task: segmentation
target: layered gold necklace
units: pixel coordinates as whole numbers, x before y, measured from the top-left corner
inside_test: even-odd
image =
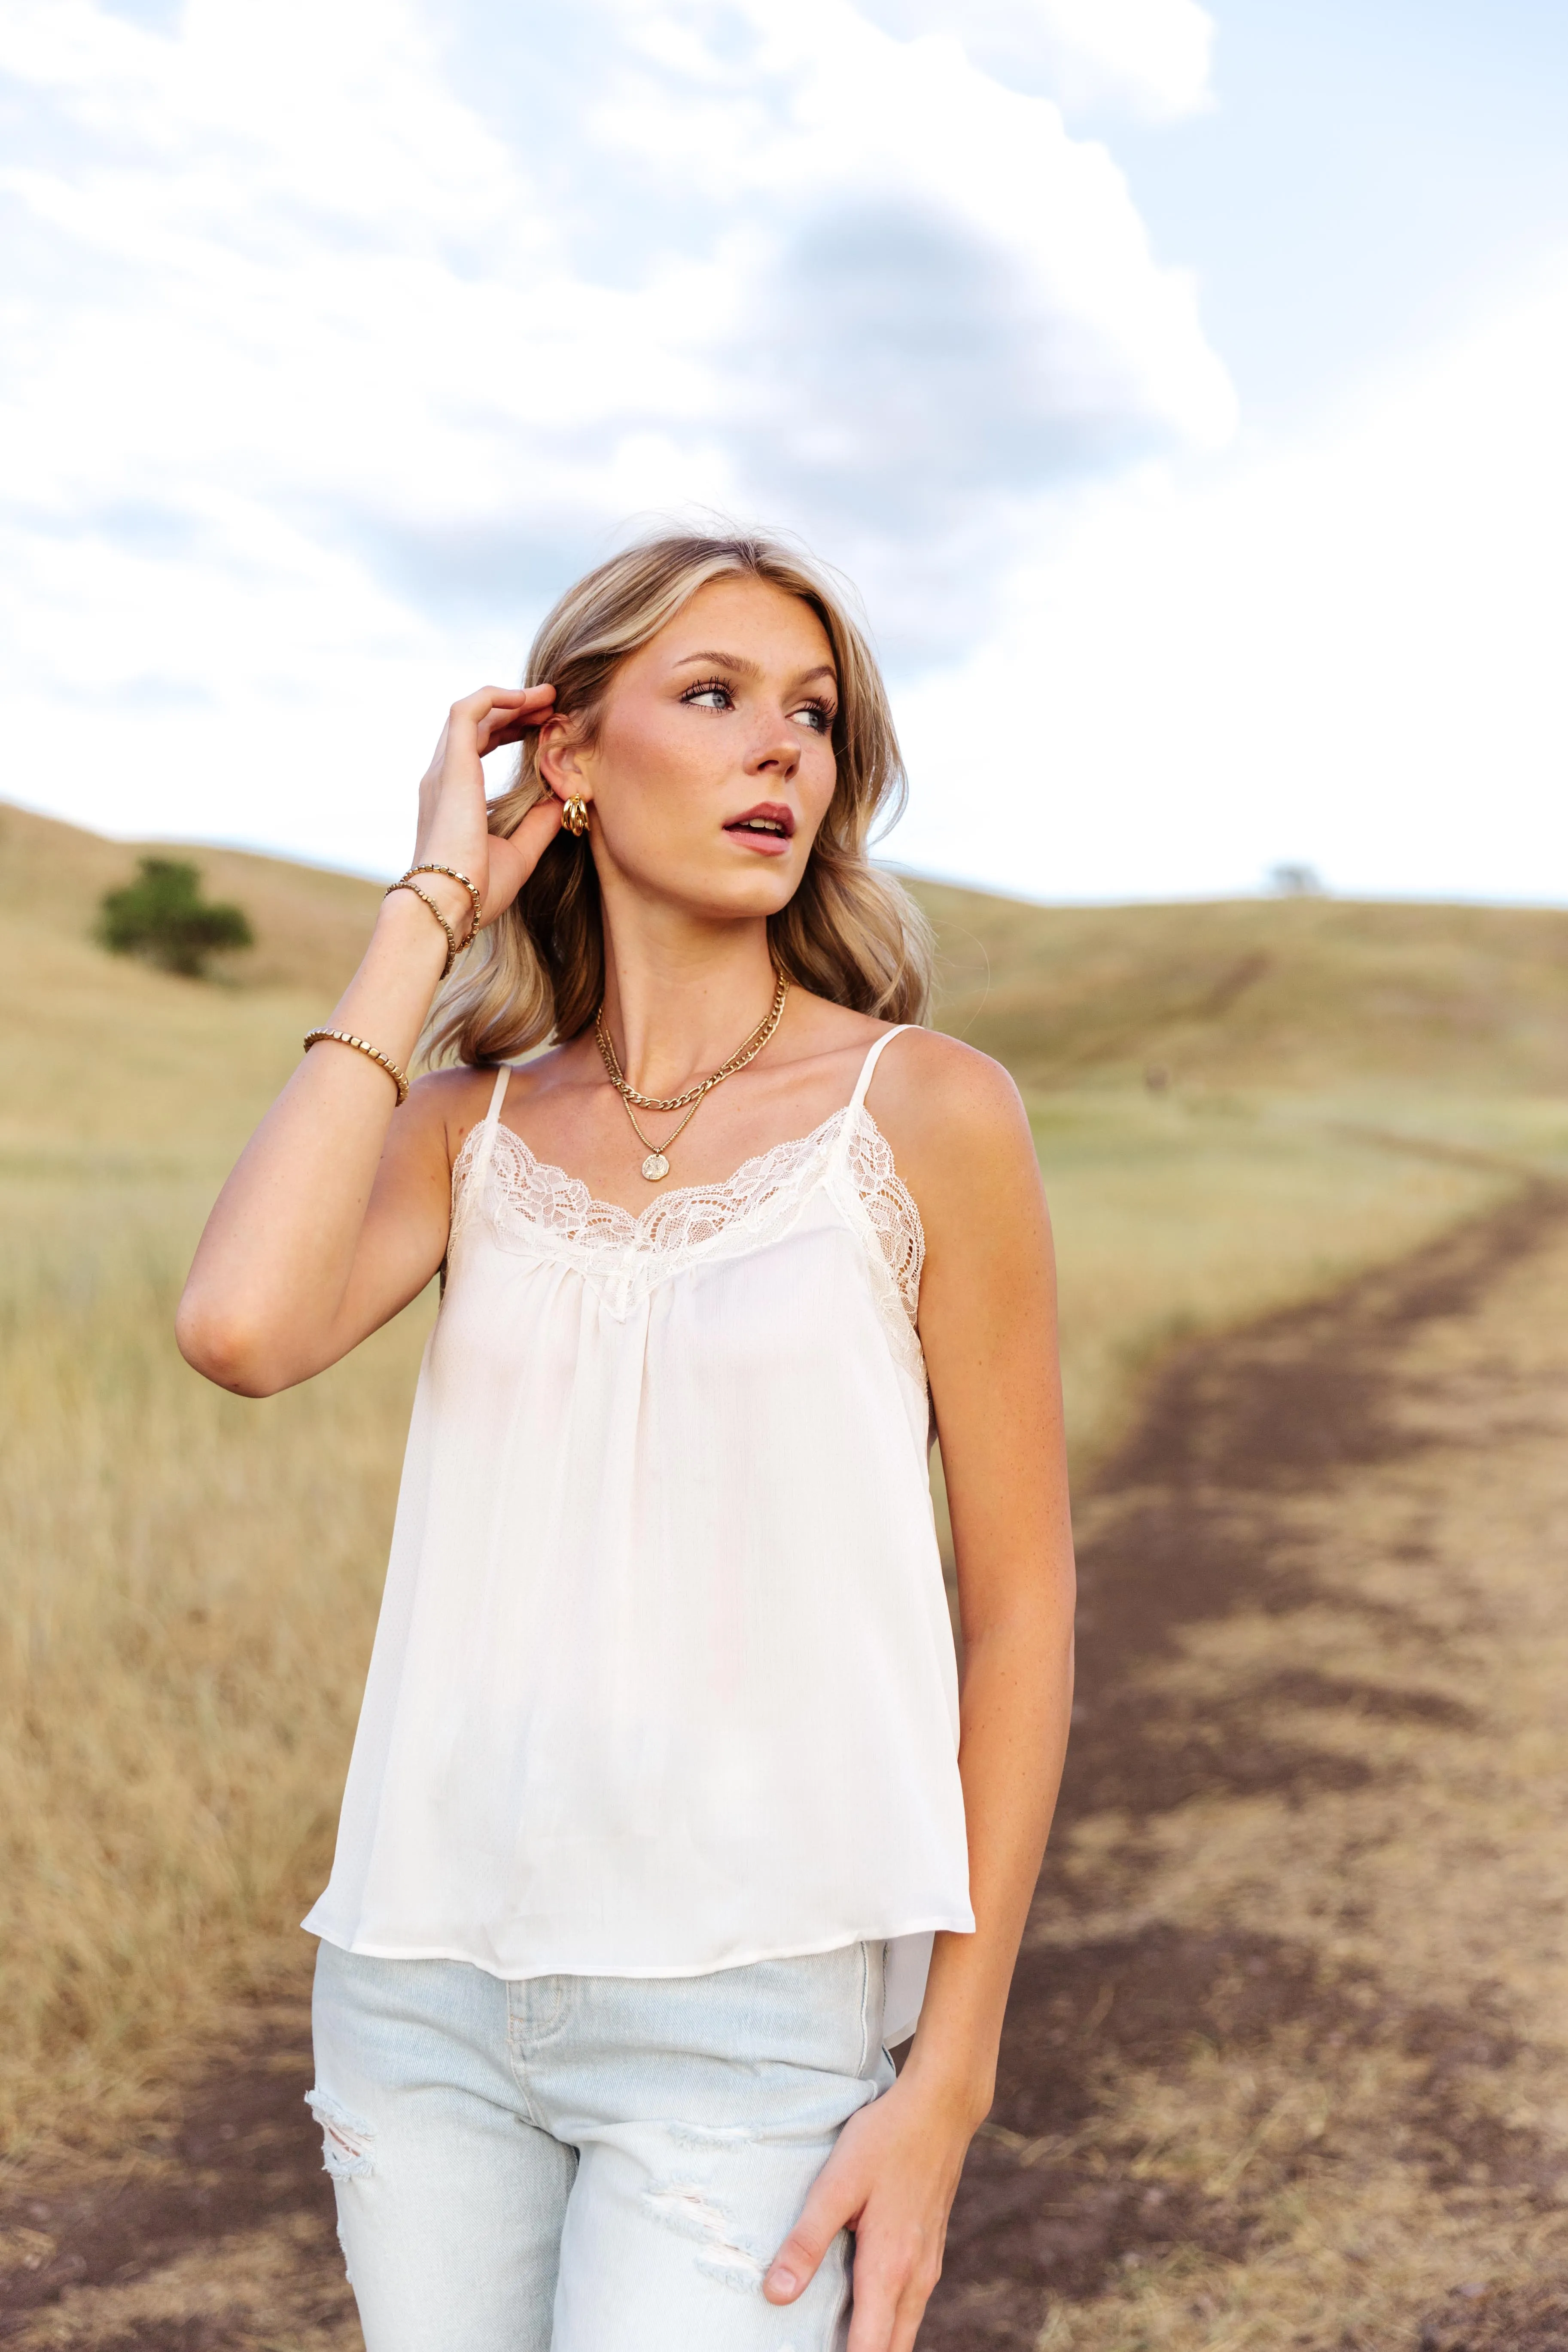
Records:
[[[668,1172],[668,1151],[711,1089],[752,1062],[772,1038],[782,1018],[789,985],[788,979],[780,972],[771,1010],[741,1047],[715,1071],[681,1094],[670,1098],[648,1097],[631,1086],[622,1071],[604,1021],[602,1005],[595,1018],[595,1039],[610,1081],[619,1094],[634,1130],[646,1153],[639,1171],[647,1181],[659,1182]],[[668,1112],[684,1111],[685,1115],[661,1144],[657,1144],[642,1131],[633,1105],[647,1111]]]

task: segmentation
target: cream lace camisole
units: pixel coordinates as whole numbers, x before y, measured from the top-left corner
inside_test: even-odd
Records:
[[[928,1399],[915,1318],[923,1253],[921,1219],[864,1097],[892,1030],[870,1049],[851,1102],[814,1130],[748,1161],[728,1181],[666,1192],[636,1217],[544,1163],[499,1118],[510,1070],[455,1162],[447,1286],[419,1376],[382,1612],[346,1790],[331,1879],[305,1927],[360,1954],[456,1957],[507,1979],[557,1973],[668,1977],[889,1938],[889,2039],[913,2030],[934,1929],[971,1930],[954,1658],[927,1481]]]

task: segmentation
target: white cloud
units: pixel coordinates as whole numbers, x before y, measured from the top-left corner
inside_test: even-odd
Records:
[[[975,64],[1013,88],[1050,95],[1072,110],[1119,105],[1145,119],[1168,120],[1199,110],[1211,102],[1210,63],[1215,28],[1214,19],[1193,0],[969,0],[960,8],[948,0],[867,0],[867,14],[883,28],[906,37],[932,32],[957,36]]]
[[[626,515],[704,502],[792,524],[858,576],[894,653],[917,789],[900,856],[1041,895],[1247,887],[1275,858],[1307,859],[1341,887],[1568,896],[1568,735],[1554,679],[1568,610],[1558,551],[1567,542],[1568,271],[1299,446],[1224,453],[1233,404],[1184,276],[1159,267],[1105,150],[1074,139],[1030,77],[1109,76],[1132,27],[1123,102],[1169,112],[1203,100],[1208,19],[1185,5],[948,9],[816,0],[587,0],[570,12],[405,0],[193,0],[166,37],[80,0],[15,0],[0,23],[0,70],[22,96],[1,189],[10,281],[0,415],[0,601],[8,791],[112,829],[249,837],[375,866],[402,853],[411,786],[445,701],[483,675],[513,675],[531,617]]]
[[[1061,506],[1045,551],[1008,583],[1006,624],[977,655],[907,693],[901,713],[916,782],[912,815],[894,845],[909,862],[1046,896],[1156,895],[1254,887],[1274,860],[1304,859],[1342,890],[1568,898],[1568,714],[1560,682],[1568,624],[1568,257],[1531,297],[1368,392],[1354,410],[1300,446],[1245,453],[1185,474],[1163,465]]]
[[[988,591],[1054,484],[1170,442],[1223,440],[1233,404],[1184,275],[1157,267],[1124,184],[1101,148],[1072,140],[1050,100],[1005,88],[942,35],[898,40],[845,1],[585,0],[571,12],[375,0],[192,0],[165,35],[80,0],[13,0],[0,30],[18,139],[0,183],[12,281],[0,423],[0,520],[8,587],[8,769],[24,793],[110,824],[266,835],[387,862],[402,841],[397,780],[416,768],[435,712],[482,667],[513,671],[531,617],[626,514],[699,503],[784,522],[860,575],[891,649],[916,663],[986,626]]]

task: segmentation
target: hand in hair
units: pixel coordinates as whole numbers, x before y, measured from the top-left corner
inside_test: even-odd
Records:
[[[343,1052],[336,1044],[304,1056],[230,1177],[210,1219],[181,1304],[176,1333],[186,1359],[207,1377],[243,1394],[267,1395],[321,1371],[418,1294],[444,1257],[450,1222],[450,1162],[442,1129],[393,1078],[408,1068],[446,969],[449,928],[466,941],[474,915],[465,875],[479,893],[481,924],[489,924],[510,906],[561,824],[555,801],[531,810],[509,839],[490,835],[482,757],[518,740],[554,706],[554,688],[483,688],[453,705],[422,784],[414,865],[454,869],[420,874],[420,894],[443,910],[440,926],[408,890],[384,897],[363,962],[321,1028],[374,1049]],[[391,1120],[401,1114],[399,1156],[383,1169]]]
[[[522,688],[484,688],[453,704],[420,786],[418,823],[414,862],[447,866],[470,877],[480,893],[482,925],[491,923],[512,901],[560,827],[560,803],[552,797],[531,811],[510,838],[489,834],[482,757],[489,751],[520,740],[547,715],[553,702],[554,687],[548,684]],[[472,910],[458,885],[446,884],[455,901],[461,898],[464,934]]]

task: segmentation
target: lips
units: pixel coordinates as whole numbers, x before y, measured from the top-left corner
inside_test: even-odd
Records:
[[[726,824],[724,831],[751,846],[782,850],[795,834],[795,814],[785,803],[759,803]]]

